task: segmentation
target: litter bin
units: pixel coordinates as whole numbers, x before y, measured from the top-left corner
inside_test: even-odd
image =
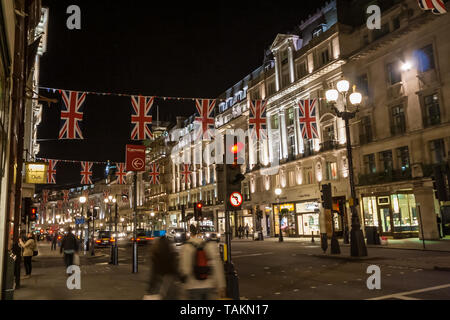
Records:
[[[5,266],[6,267],[5,274],[5,283],[2,296],[3,296],[3,300],[13,300],[14,296],[14,288],[15,278],[14,274],[15,268],[15,264],[16,256],[11,252],[9,252]]]

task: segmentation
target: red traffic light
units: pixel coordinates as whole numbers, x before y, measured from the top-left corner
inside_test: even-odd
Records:
[[[236,154],[240,152],[243,148],[244,145],[240,142],[237,143],[233,145],[232,145],[230,149],[231,153]]]
[[[31,208],[31,214],[35,215],[37,210],[35,209],[37,208]]]
[[[197,208],[201,209],[202,207],[202,203],[198,202],[200,203],[197,203]]]

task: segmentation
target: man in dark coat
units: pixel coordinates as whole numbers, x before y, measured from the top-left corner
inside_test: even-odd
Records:
[[[73,233],[71,228],[69,228],[67,233],[62,240],[61,248],[60,249],[60,254],[61,252],[62,254],[64,249],[64,260],[67,268],[72,265],[73,265],[73,260],[74,254],[78,251],[79,247],[78,245],[78,241]]]

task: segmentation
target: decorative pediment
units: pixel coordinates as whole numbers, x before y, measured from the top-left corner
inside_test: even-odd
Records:
[[[291,39],[294,42],[292,43],[296,43],[298,39],[298,36],[296,35],[282,34],[278,34],[275,39],[270,48],[271,51],[275,51],[279,49],[282,46],[288,43],[286,42]]]

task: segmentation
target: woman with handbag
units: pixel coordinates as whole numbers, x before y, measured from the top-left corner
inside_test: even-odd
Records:
[[[26,274],[24,278],[29,278],[31,277],[32,267],[32,257],[38,254],[35,254],[36,250],[36,242],[33,237],[31,233],[27,233],[27,239],[25,243],[20,238],[19,241],[19,245],[23,248],[23,252],[22,255],[24,260],[24,264],[26,272]]]

